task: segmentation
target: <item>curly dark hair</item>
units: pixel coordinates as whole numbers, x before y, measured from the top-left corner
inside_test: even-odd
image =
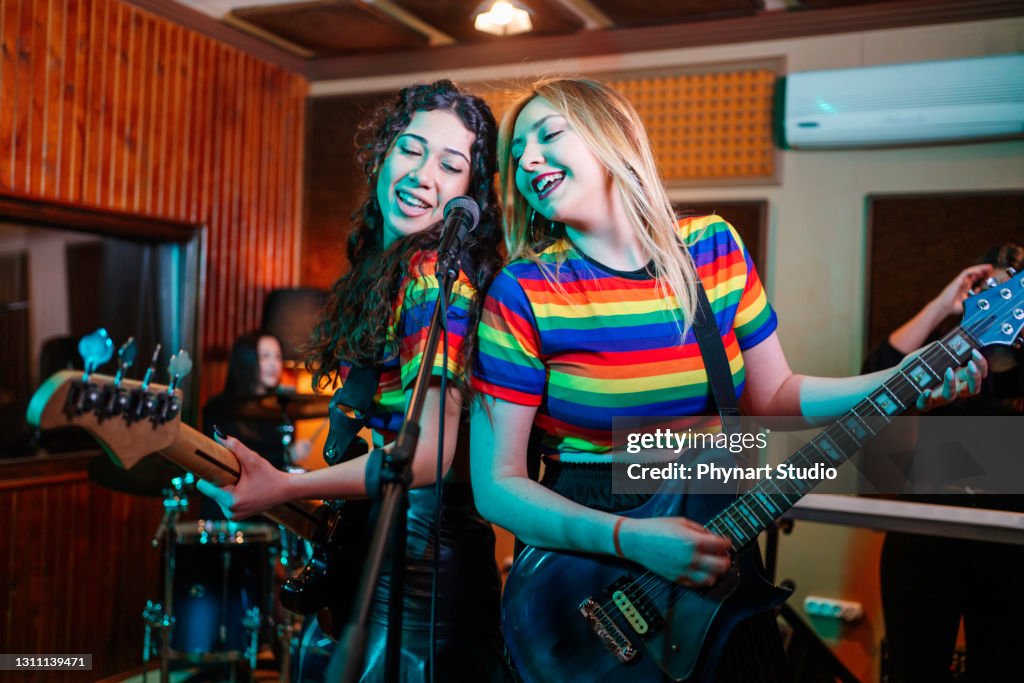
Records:
[[[383,217],[376,191],[378,174],[396,138],[407,128],[416,112],[442,110],[452,112],[475,137],[472,144],[468,195],[480,205],[480,226],[466,239],[462,262],[463,270],[478,292],[470,307],[470,317],[461,362],[464,372],[453,384],[465,394],[468,390],[468,379],[476,342],[476,329],[487,288],[503,261],[500,217],[494,185],[497,122],[486,103],[448,80],[406,87],[377,110],[357,133],[358,159],[366,179],[367,199],[352,216],[353,226],[346,249],[351,268],[334,283],[326,308],[315,329],[305,367],[313,373],[313,386],[319,388],[332,384],[342,362],[365,366],[385,361],[393,304],[412,257],[418,252],[437,249],[442,226],[440,222],[425,231],[402,237],[383,249]]]

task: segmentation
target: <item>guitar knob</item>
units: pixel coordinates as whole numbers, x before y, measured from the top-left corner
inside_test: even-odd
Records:
[[[90,410],[99,404],[100,392],[96,387],[90,385],[90,387],[86,393],[83,408],[86,410]]]
[[[985,283],[988,288],[992,288],[997,287],[999,283],[997,279],[993,277],[989,277]]]
[[[1006,267],[1005,271],[1009,277],[1013,277],[1017,272],[1016,268],[1010,267]]]
[[[166,415],[166,419],[173,419],[178,413],[180,409],[180,403],[177,397],[173,397],[167,402]]]

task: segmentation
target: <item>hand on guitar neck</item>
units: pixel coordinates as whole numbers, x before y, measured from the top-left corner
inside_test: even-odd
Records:
[[[982,381],[988,374],[988,362],[976,348],[972,353],[972,359],[965,365],[954,369],[949,367],[943,374],[943,380],[940,387],[923,391],[918,397],[915,405],[917,409],[926,412],[948,404],[959,398],[965,398],[977,395],[981,389]]]
[[[197,488],[220,506],[228,519],[243,519],[259,513],[271,507],[278,506],[298,497],[292,494],[290,484],[295,475],[278,470],[267,460],[247,447],[235,438],[220,435],[218,431],[215,435],[215,441],[235,455],[240,469],[239,481],[245,480],[248,485],[236,492],[238,482],[221,487],[202,479],[197,482]]]

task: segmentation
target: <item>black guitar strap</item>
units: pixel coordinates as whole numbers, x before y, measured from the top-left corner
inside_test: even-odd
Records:
[[[705,290],[699,278],[696,283],[697,305],[694,318],[693,328],[705,365],[711,392],[716,403],[725,434],[739,432],[739,412],[736,395],[728,360],[717,323],[715,319]]]
[[[329,411],[330,425],[324,448],[324,458],[328,465],[334,465],[362,455],[369,451],[369,447],[365,440],[357,436],[359,431],[365,426],[372,412],[372,402],[378,386],[380,371],[378,367],[364,367],[352,366],[342,387],[335,392],[330,402]]]

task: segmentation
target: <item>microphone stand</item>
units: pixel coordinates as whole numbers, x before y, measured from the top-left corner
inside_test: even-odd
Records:
[[[444,312],[459,271],[459,249],[440,251],[436,269],[440,293],[435,305],[420,366],[402,426],[390,454],[375,448],[370,454],[366,469],[367,492],[370,499],[380,499],[379,515],[370,544],[351,619],[345,630],[341,643],[347,655],[342,682],[356,683],[359,679],[364,658],[370,610],[390,537],[392,569],[390,583],[385,682],[396,683],[399,679],[403,608],[408,500],[408,489],[412,479],[412,463],[420,432],[420,421],[433,367],[440,332],[446,321]],[[442,420],[445,397],[441,396]]]

